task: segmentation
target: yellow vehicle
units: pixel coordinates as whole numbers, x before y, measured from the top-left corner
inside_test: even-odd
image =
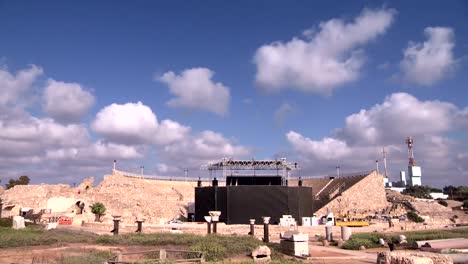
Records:
[[[367,221],[350,221],[344,222],[346,221],[336,221],[336,226],[343,226],[354,227],[358,227],[369,226],[369,222]]]

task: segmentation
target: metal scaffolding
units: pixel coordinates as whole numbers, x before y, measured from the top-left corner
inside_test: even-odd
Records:
[[[289,162],[284,158],[272,160],[235,160],[227,158],[223,158],[220,162],[213,163],[209,163],[207,167],[210,174],[210,178],[213,178],[213,174],[220,170],[222,173],[222,180],[224,180],[228,177],[282,177],[282,184],[285,185],[289,179],[292,170],[298,170],[299,166],[298,163],[293,163]]]

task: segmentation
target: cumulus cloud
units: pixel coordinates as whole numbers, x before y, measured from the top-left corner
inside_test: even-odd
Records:
[[[42,119],[29,116],[28,118],[11,120],[0,120],[0,160],[0,166],[3,176],[8,177],[17,177],[22,174],[30,175],[35,183],[38,175],[42,175],[44,180],[55,181],[65,174],[68,173],[75,176],[79,174],[80,169],[68,171],[61,167],[55,168],[47,154],[50,151],[58,151],[73,148],[79,148],[91,144],[89,135],[85,126],[73,124],[65,125],[60,124],[49,118]],[[57,179],[48,178],[52,175],[57,176]],[[39,173],[39,167],[45,168]]]
[[[211,161],[218,160],[224,157],[229,157],[238,158],[245,157],[250,154],[250,150],[243,146],[236,144],[232,140],[225,138],[222,134],[214,132],[215,131],[206,130],[173,144],[165,146],[161,154],[170,164],[180,163],[181,160],[186,164],[193,167],[204,165]]]
[[[459,154],[458,142],[449,138],[445,135],[460,128],[453,124],[458,124],[464,110],[460,110],[454,104],[438,101],[422,101],[407,93],[397,93],[386,97],[384,101],[368,109],[364,109],[347,117],[345,121],[344,127],[337,129],[329,136],[319,140],[310,139],[295,131],[290,131],[285,135],[287,140],[303,164],[304,170],[303,174],[312,173],[326,174],[333,173],[335,166],[340,166],[343,171],[367,171],[375,169],[375,160],[382,157],[382,147],[386,147],[391,180],[397,180],[399,170],[405,170],[408,163],[407,158],[407,147],[404,142],[407,136],[412,136],[415,140],[415,153],[416,163],[423,167],[424,179],[424,184],[436,184],[440,186],[448,184],[447,179],[461,183],[466,172],[457,168],[464,168],[460,163],[463,154]]]
[[[228,112],[230,97],[230,92],[228,87],[219,82],[215,83],[212,79],[214,72],[206,68],[193,68],[185,70],[179,75],[177,75],[171,71],[165,73],[158,79],[162,82],[168,85],[170,92],[177,97],[168,101],[168,105],[172,107],[182,107],[192,109],[204,110],[215,113],[222,116]]]
[[[344,128],[337,130],[335,134],[340,138],[345,139],[351,144],[363,144],[390,143],[410,135],[436,134],[450,130],[453,123],[453,117],[457,112],[457,107],[450,103],[438,101],[421,101],[409,94],[405,93],[395,93],[385,98],[383,103],[377,104],[369,109],[363,109],[357,113],[351,115],[346,118]]]
[[[114,142],[125,144],[139,144],[150,143],[167,144],[182,138],[190,131],[190,128],[171,120],[164,120],[159,124],[155,114],[149,107],[140,102],[135,103],[113,104],[105,107],[98,112],[95,119],[91,125],[92,129],[106,138]]]
[[[129,144],[149,142],[151,141],[158,126],[158,122],[156,116],[149,107],[139,102],[137,103],[115,104],[115,103],[105,107],[98,112],[95,119],[92,123],[91,126],[94,131],[113,141]]]
[[[468,107],[465,108],[457,114],[457,118],[456,119],[457,123],[456,123],[458,127],[468,130]]]
[[[15,75],[4,69],[0,69],[0,107],[9,103],[17,103],[17,99],[27,91],[38,77],[43,74],[43,69],[35,65],[31,65],[29,68],[18,71]]]
[[[286,135],[288,141],[293,147],[297,151],[302,154],[306,155],[310,155],[317,159],[321,160],[325,160],[338,159],[350,154],[351,150],[344,141],[338,139],[330,138],[325,138],[320,141],[315,141],[305,137],[298,133],[294,131],[289,131]]]
[[[41,119],[30,117],[29,119],[12,121],[7,121],[7,122],[0,120],[0,140],[10,141],[16,144],[28,143],[33,144],[39,144],[44,146],[57,147],[62,147],[79,146],[89,142],[89,135],[87,129],[82,125],[72,124],[66,125],[62,125],[49,118]]]
[[[408,46],[404,51],[404,57],[400,64],[400,67],[405,81],[411,83],[423,86],[429,86],[439,81],[444,78],[453,71],[456,64],[453,53],[453,50],[455,46],[454,36],[455,36],[453,29],[448,27],[426,27],[424,33],[428,39],[422,43],[410,42]]]
[[[65,83],[51,79],[42,87],[43,105],[45,117],[36,117],[22,106],[22,98],[35,84],[37,77],[42,74],[42,69],[36,66],[32,66],[15,74],[0,69],[0,88],[2,92],[0,96],[0,167],[3,177],[16,177],[23,174],[31,176],[34,183],[41,181],[52,182],[75,182],[79,179],[93,175],[99,176],[110,171],[112,160],[117,159],[121,168],[128,166],[135,168],[134,160],[146,159],[148,153],[157,155],[158,171],[166,174],[179,175],[183,172],[179,164],[185,164],[189,168],[199,168],[207,162],[226,156],[235,157],[246,155],[251,152],[247,148],[213,131],[205,131],[198,133],[192,133],[191,128],[169,119],[159,120],[150,107],[140,102],[108,105],[99,111],[90,126],[98,136],[96,140],[89,133],[88,124],[78,123],[94,102],[94,96],[77,83]]]
[[[90,162],[98,160],[108,162],[114,159],[130,159],[141,158],[142,154],[139,152],[135,146],[130,146],[105,142],[100,140],[91,144],[79,147],[80,148],[68,148],[56,149],[48,150],[46,154],[47,158],[55,161],[80,162]]]
[[[59,122],[66,123],[72,123],[79,122],[81,119],[88,111],[94,103],[95,100],[93,95],[89,91],[84,90],[82,86],[76,83],[68,83],[57,81],[50,79],[47,84],[44,91],[44,109],[47,114]]]
[[[355,80],[359,78],[360,72],[365,60],[363,53],[359,48],[383,34],[393,22],[396,11],[392,9],[364,9],[360,15],[351,22],[347,23],[341,19],[333,19],[319,24],[319,29],[315,34],[313,30],[306,31],[303,38],[296,37],[288,42],[276,42],[260,47],[254,57],[254,61],[257,66],[256,83],[268,90],[278,90],[289,87],[299,89],[303,91],[324,94],[330,94],[336,87]]]

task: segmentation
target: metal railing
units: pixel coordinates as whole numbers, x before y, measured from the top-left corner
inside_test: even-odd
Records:
[[[133,173],[114,169],[111,174],[119,174],[126,177],[142,179],[153,180],[179,181],[196,181],[199,179],[202,181],[209,181],[213,180],[213,177],[201,177],[193,178],[194,177],[175,176],[152,175],[137,173]],[[301,180],[322,179],[333,177],[337,176],[329,174],[330,175],[312,176],[306,176],[290,175],[290,180],[298,180],[300,176]],[[363,172],[341,173],[339,178],[352,177],[352,176],[367,175],[373,171],[361,171]],[[254,174],[258,177],[262,177],[273,176],[273,174],[266,173],[264,174]],[[218,181],[223,182],[226,180],[223,176],[216,177]],[[254,177],[254,175],[240,174],[239,175],[233,174],[232,176],[249,176]],[[225,175],[230,176],[232,175]]]

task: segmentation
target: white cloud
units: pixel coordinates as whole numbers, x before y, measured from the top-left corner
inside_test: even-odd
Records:
[[[164,74],[158,79],[167,84],[171,93],[177,97],[168,101],[168,105],[172,107],[183,107],[191,109],[196,109],[208,111],[221,115],[225,115],[228,111],[230,98],[229,88],[221,83],[216,83],[212,81],[212,79],[214,72],[206,68],[194,68],[185,70],[179,75],[177,75],[171,71]]]
[[[102,135],[106,138],[114,142],[126,144],[137,144],[150,143],[167,144],[183,138],[191,129],[171,120],[163,120],[159,125],[156,115],[149,107],[139,102],[137,103],[113,104],[105,107],[98,112],[91,126],[94,131]]]
[[[438,101],[421,101],[411,95],[403,93],[397,93],[386,97],[383,103],[375,105],[369,109],[364,109],[346,118],[344,127],[333,131],[332,136],[317,140],[308,138],[295,131],[291,131],[286,134],[286,138],[303,165],[303,175],[311,174],[323,174],[334,173],[335,166],[340,166],[344,172],[357,171],[367,171],[375,169],[375,160],[382,158],[382,147],[386,146],[390,176],[392,180],[398,179],[398,172],[406,169],[408,163],[407,158],[407,147],[405,143],[406,136],[412,136],[415,140],[415,153],[416,163],[423,168],[423,184],[448,185],[450,180],[462,184],[464,175],[468,173],[464,169],[458,146],[460,142],[449,138],[445,135],[460,128],[453,125],[459,123],[463,112],[454,105],[450,103]]]
[[[243,146],[235,144],[232,140],[225,138],[222,134],[207,130],[187,138],[184,140],[176,142],[173,144],[165,146],[161,154],[165,159],[167,164],[174,164],[182,162],[188,166],[195,167],[206,164],[211,161],[219,160],[224,157],[230,157],[237,158],[244,157],[250,154],[250,150]]]
[[[42,181],[49,182],[72,182],[91,175],[100,176],[110,171],[112,160],[116,159],[120,161],[122,165],[131,164],[136,159],[143,159],[148,152],[154,153],[157,149],[169,144],[190,138],[190,128],[168,119],[162,120],[159,124],[155,114],[149,108],[141,103],[130,103],[122,105],[114,104],[102,109],[97,115],[92,125],[107,138],[93,140],[89,133],[87,124],[74,124],[88,111],[94,101],[94,97],[91,93],[84,90],[79,84],[58,82],[50,79],[41,92],[44,102],[43,107],[47,116],[40,118],[34,116],[25,109],[25,102],[34,109],[40,101],[31,99],[31,89],[35,84],[36,78],[42,74],[42,69],[34,65],[29,68],[13,74],[4,69],[0,70],[0,168],[2,172],[2,177],[16,177],[20,175],[29,175],[35,183]]]
[[[456,123],[458,127],[463,128],[467,130],[468,130],[468,107],[465,108],[457,114]]]
[[[454,36],[454,32],[452,28],[444,27],[428,27],[424,30],[427,40],[422,43],[416,43],[410,42],[404,53],[404,57],[400,64],[400,65],[404,80],[408,82],[423,86],[429,86],[444,78],[453,71],[456,64],[453,53],[453,49],[455,45]]]
[[[190,127],[184,126],[174,121],[167,119],[165,119],[160,123],[156,132],[154,136],[154,142],[161,145],[168,144],[184,139],[190,131]]]
[[[110,163],[111,160],[118,159],[130,159],[141,158],[142,154],[137,150],[135,146],[130,146],[105,142],[101,141],[98,141],[91,144],[77,148],[68,148],[56,149],[48,150],[46,154],[46,158],[53,160],[58,160],[70,162],[73,161],[86,162],[90,163],[97,160],[104,161]]]
[[[81,118],[84,116],[94,103],[94,96],[89,92],[85,90],[77,83],[68,83],[57,81],[50,79],[47,84],[44,91],[44,103],[45,101],[44,109],[47,114],[59,122],[66,123],[70,123],[79,122]]]
[[[286,135],[288,141],[293,147],[297,151],[302,154],[306,155],[310,155],[317,159],[322,160],[340,159],[345,156],[350,154],[351,150],[344,141],[338,139],[330,138],[325,138],[320,141],[315,141],[305,137],[298,133],[293,131],[289,131]]]
[[[56,151],[77,148],[81,148],[91,143],[89,134],[85,126],[76,124],[64,125],[60,124],[49,118],[40,119],[30,116],[29,117],[12,121],[6,120],[0,120],[0,146],[0,166],[4,175],[8,175],[10,177],[17,176],[16,173],[22,173],[31,172],[30,176],[36,176],[38,167],[44,167],[44,173],[49,175],[53,174],[54,169],[47,155],[48,151]],[[76,175],[77,170],[68,172],[71,174]],[[64,173],[66,171],[62,168],[58,168]]]
[[[294,38],[288,42],[276,42],[260,47],[255,54],[254,61],[257,66],[256,82],[267,90],[278,90],[289,87],[294,87],[307,92],[313,92],[323,94],[330,94],[336,87],[355,80],[359,78],[360,72],[365,59],[362,51],[357,48],[373,40],[384,33],[392,23],[396,12],[391,9],[381,9],[375,10],[365,9],[353,22],[347,23],[340,19],[334,19],[320,23],[318,32],[314,33],[310,30],[304,33],[306,39]]]
[[[137,103],[115,104],[115,103],[105,107],[96,114],[96,119],[92,122],[91,126],[94,131],[113,141],[128,144],[151,142],[158,127],[158,122],[156,116],[149,107],[139,102]]]
[[[355,114],[350,115],[346,118],[344,128],[337,130],[336,135],[340,138],[346,139],[350,144],[366,144],[387,143],[394,142],[409,135],[418,136],[428,134],[435,134],[447,131],[452,127],[453,121],[453,117],[457,111],[457,107],[450,103],[438,101],[421,101],[409,94],[405,93],[395,93],[385,98],[383,103],[377,104],[368,110],[364,109]]]
[[[30,88],[33,83],[43,72],[41,68],[35,65],[31,65],[28,69],[24,69],[17,72],[15,76],[8,71],[0,68],[0,106],[5,105],[9,103],[17,103],[17,99],[22,95]]]
[[[42,146],[59,147],[66,147],[79,146],[89,142],[89,135],[86,128],[82,125],[72,124],[66,125],[62,125],[49,118],[41,119],[30,117],[29,119],[12,121],[4,121],[0,120],[0,139],[2,140],[9,141],[15,144],[19,144],[28,143],[32,145],[38,144]]]

